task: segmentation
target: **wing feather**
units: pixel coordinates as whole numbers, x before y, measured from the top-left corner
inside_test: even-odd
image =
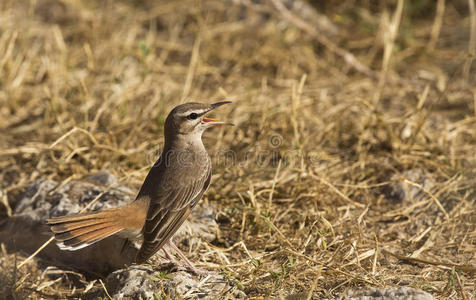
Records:
[[[145,261],[162,247],[176,232],[190,214],[191,210],[199,201],[209,185],[211,177],[211,169],[209,166],[204,175],[188,185],[180,185],[172,186],[168,189],[159,191],[154,197],[154,201],[152,201],[148,211],[146,224],[143,229],[144,239],[142,246],[137,255],[136,261],[140,263]]]

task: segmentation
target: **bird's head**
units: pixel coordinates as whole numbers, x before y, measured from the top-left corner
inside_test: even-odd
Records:
[[[165,122],[165,132],[166,136],[172,134],[180,134],[182,135],[197,134],[201,135],[206,129],[214,125],[233,125],[232,123],[220,121],[215,119],[209,118],[205,116],[209,112],[220,106],[232,102],[228,101],[224,101],[211,104],[207,104],[191,102],[176,106],[169,114]]]

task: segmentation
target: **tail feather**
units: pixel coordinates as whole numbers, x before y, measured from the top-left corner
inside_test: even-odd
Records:
[[[91,225],[75,229],[64,231],[60,233],[55,233],[55,236],[56,240],[61,242],[70,239],[74,237],[80,237],[89,234],[91,234],[97,231],[109,228],[116,227],[111,223],[99,223],[101,224]]]
[[[51,225],[51,229],[54,234],[57,241],[57,245],[63,250],[68,250],[72,251],[80,249],[95,243],[120,231],[125,228],[120,226],[116,215],[112,210],[95,213],[84,214],[48,219],[47,223]]]
[[[64,223],[69,222],[75,222],[85,220],[103,218],[101,219],[107,218],[108,212],[112,211],[113,209],[110,210],[98,212],[88,213],[74,214],[74,215],[58,217],[47,219],[47,223],[51,225],[54,224]]]
[[[47,222],[55,236],[58,246],[63,250],[68,250],[72,251],[80,249],[100,241],[105,238],[124,230],[127,233],[131,232],[135,236],[140,233],[144,225],[145,220],[150,200],[148,197],[142,197],[137,199],[129,205],[97,212],[86,213],[48,219]]]
[[[89,232],[79,236],[75,236],[71,235],[69,238],[59,242],[58,245],[62,250],[69,250],[71,251],[78,250],[100,241],[105,238],[110,236],[122,230],[120,227],[115,226],[111,227],[108,227]]]
[[[105,221],[91,220],[87,220],[85,221],[73,221],[69,223],[68,223],[53,225],[50,227],[52,232],[56,234],[58,234],[75,230],[90,226],[93,226],[101,224],[107,224],[107,222]]]

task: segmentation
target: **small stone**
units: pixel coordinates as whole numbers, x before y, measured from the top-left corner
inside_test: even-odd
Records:
[[[390,180],[394,181],[384,188],[384,192],[386,196],[386,199],[394,203],[415,202],[415,198],[425,195],[424,191],[416,185],[408,183],[404,181],[406,179],[423,187],[426,191],[430,191],[436,184],[434,178],[428,173],[423,170],[419,169],[411,169],[398,174],[393,175]]]
[[[357,300],[434,300],[434,298],[428,293],[424,291],[409,287],[385,287],[383,288],[372,288],[357,290],[349,290],[344,294],[337,297],[334,299]]]

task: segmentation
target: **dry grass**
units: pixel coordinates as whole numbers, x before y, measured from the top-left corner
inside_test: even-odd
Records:
[[[405,1],[401,12],[397,0],[378,7],[346,1],[320,8],[339,25],[340,34],[323,41],[295,22],[271,3],[217,1],[59,1],[53,0],[19,1],[7,0],[0,3],[0,189],[2,202],[12,207],[25,186],[33,180],[46,177],[64,182],[106,168],[136,190],[159,151],[164,117],[173,106],[191,99],[206,102],[228,99],[235,103],[217,112],[219,118],[233,121],[237,125],[208,132],[205,139],[216,165],[212,185],[204,200],[218,204],[219,239],[192,251],[191,260],[204,267],[221,270],[250,296],[274,296],[331,297],[356,287],[411,286],[425,290],[440,299],[470,299],[475,296],[476,242],[475,178],[476,156],[476,70],[468,46],[471,24],[466,1],[447,1],[438,14],[432,1]],[[13,252],[0,254],[0,294],[19,297],[78,297],[90,282],[76,274],[57,272],[34,260],[16,271]],[[370,67],[377,76],[358,71],[338,53],[352,52],[359,62]],[[18,263],[26,258],[18,255]]]

